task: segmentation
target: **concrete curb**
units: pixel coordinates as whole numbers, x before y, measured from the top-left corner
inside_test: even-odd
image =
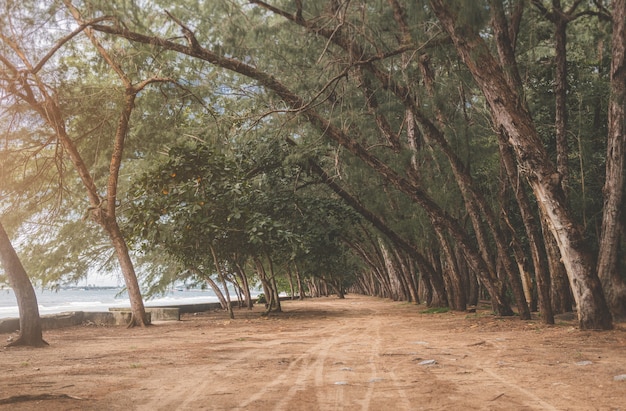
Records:
[[[41,316],[43,330],[57,329],[85,324],[106,325],[127,325],[130,319],[130,308],[110,308],[108,312],[86,312],[82,311],[66,312]],[[208,303],[210,304],[198,304],[177,306],[157,307],[146,307],[146,313],[149,318],[149,322],[154,321],[180,321],[180,313],[189,313],[205,311],[213,309],[221,309],[220,304]],[[0,334],[20,331],[19,318],[7,318],[5,319],[0,319]]]

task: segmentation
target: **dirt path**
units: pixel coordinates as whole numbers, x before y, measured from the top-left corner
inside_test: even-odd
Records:
[[[475,314],[457,313],[423,314],[424,307],[350,295],[345,301],[332,298],[284,302],[284,314],[262,319],[258,312],[236,311],[237,320],[230,321],[222,311],[186,317],[180,322],[161,323],[145,330],[110,327],[80,327],[46,332],[45,337],[52,346],[38,350],[15,348],[0,350],[0,410],[374,410],[626,410],[626,381],[615,381],[614,376],[626,374],[626,328],[622,323],[612,332],[581,332],[566,320],[550,328],[536,321],[497,318],[482,310]]]

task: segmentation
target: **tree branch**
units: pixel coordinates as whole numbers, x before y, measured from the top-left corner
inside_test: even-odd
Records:
[[[31,71],[35,75],[45,64],[61,47],[78,34],[84,30],[89,26],[96,23],[108,20],[112,20],[112,18],[108,16],[104,16],[99,18],[93,19],[87,22],[80,24],[80,26],[71,33],[67,35],[58,41],[53,47],[39,62]]]
[[[94,46],[112,69],[117,73],[126,88],[132,87],[131,81],[118,63],[112,59],[110,55],[94,35],[92,28],[85,28],[85,33],[91,41]],[[82,19],[82,17],[77,9],[73,5],[70,0],[63,0],[64,3],[70,11],[75,19],[81,26],[85,24]]]
[[[194,32],[190,29],[179,19],[169,12],[170,11],[165,10],[165,13],[177,24],[182,28],[183,34],[189,43],[191,47],[195,49],[200,48],[199,42],[195,36]]]

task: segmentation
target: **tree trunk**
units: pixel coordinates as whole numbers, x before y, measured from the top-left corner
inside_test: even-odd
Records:
[[[453,296],[447,292],[451,287],[448,280],[447,275],[444,275],[441,260],[441,256],[435,248],[431,246],[428,250],[429,265],[433,267],[433,277],[430,279],[436,279],[437,287],[433,286],[436,295],[434,298],[433,306],[438,307],[449,307]],[[438,299],[439,304],[436,303]]]
[[[307,279],[306,281],[308,285],[309,293],[312,298],[319,297],[320,295],[319,290],[315,282],[314,283],[314,279]]]
[[[336,294],[339,299],[345,299],[345,294],[341,285],[339,281],[327,281],[328,287],[329,285],[332,290],[334,290]]]
[[[519,174],[511,148],[507,145],[503,134],[498,134],[501,158],[508,177],[509,184],[515,196],[521,215],[530,248],[538,291],[538,300],[543,322],[550,324],[554,324],[554,316],[550,294],[551,287],[550,274],[545,248],[541,246],[544,241],[531,206],[530,201],[519,178]]]
[[[300,272],[298,267],[297,264],[294,264],[295,271],[296,275],[298,288],[299,300],[304,300],[305,298],[305,292]]]
[[[17,254],[14,249],[6,232],[0,222],[0,261],[8,278],[17,300],[19,312],[20,333],[17,339],[9,343],[7,346],[26,346],[39,347],[48,345],[43,339],[41,322],[36,295],[31,282]]]
[[[259,257],[254,257],[254,260],[258,276],[261,281],[263,288],[265,296],[266,302],[266,309],[263,315],[268,315],[272,311],[275,304],[275,292],[271,282],[268,278],[264,267]]]
[[[405,285],[395,261],[392,258],[381,238],[379,238],[379,242],[378,246],[381,251],[384,262],[384,265],[390,279],[391,279],[392,291],[392,299],[395,301],[406,300]]]
[[[433,289],[432,285],[425,276],[420,276],[418,280],[419,287],[418,288],[419,292],[418,295],[420,295],[422,299],[425,303],[427,307],[433,307]]]
[[[272,285],[272,289],[274,294],[274,299],[273,297],[275,307],[274,311],[278,312],[282,312],[282,309],[278,287],[276,281],[276,275],[274,271],[274,266],[273,261],[269,255],[267,255],[270,272],[270,280]]]
[[[562,190],[567,197],[569,182],[569,150],[567,134],[567,92],[568,88],[567,75],[566,36],[567,20],[564,18],[559,18],[555,24],[555,68],[556,72],[555,79],[555,99],[556,97],[555,118],[556,146],[557,152],[557,171],[560,177]],[[554,14],[562,15],[558,12]]]
[[[208,274],[206,274],[194,267],[191,267],[190,270],[200,277],[205,279],[211,288],[218,299],[220,303],[220,305],[223,310],[227,310],[227,302],[222,292],[219,287]]]
[[[209,245],[210,250],[213,258],[215,268],[220,279],[224,290],[224,294],[226,298],[226,306],[229,316],[229,318],[234,319],[234,314],[230,297],[230,295],[227,284],[226,277],[222,271],[217,255],[213,246]]]
[[[204,276],[205,279],[213,291],[216,295],[220,303],[221,308],[226,311],[228,310],[228,304],[226,299],[223,293],[216,282],[207,274],[208,275]]]
[[[419,304],[420,301],[419,298],[417,278],[414,271],[414,266],[410,258],[410,257],[401,254],[399,250],[394,249],[394,253],[395,257],[398,262],[403,274],[408,288],[409,294],[409,301],[415,304]]]
[[[571,296],[571,292],[567,274],[564,266],[561,260],[560,251],[552,234],[547,227],[546,217],[542,215],[541,219],[542,225],[542,229],[544,233],[544,241],[546,253],[548,257],[548,262],[550,277],[550,297],[552,305],[553,314],[559,314],[572,311],[573,302]]]
[[[116,253],[125,282],[130,301],[132,317],[131,321],[127,326],[146,326],[148,323],[144,305],[140,289],[133,265],[126,243],[118,226],[116,221],[111,221],[103,225],[104,229],[108,233]]]
[[[624,212],[623,192],[625,183],[626,151],[626,0],[613,0],[612,14],[613,20],[611,78],[611,92],[609,102],[607,149],[605,183],[603,188],[604,202],[600,246],[597,267],[611,311],[617,317],[626,317],[626,284],[618,268],[618,253],[620,241],[620,217]]]
[[[372,251],[365,250],[364,245],[352,243],[349,241],[345,241],[363,260],[366,264],[370,266],[373,274],[376,278],[379,285],[380,292],[378,296],[382,298],[391,298],[391,286],[386,272],[384,269],[384,264],[382,256],[376,242],[367,235],[367,231],[363,230],[369,240],[369,244],[372,246]]]
[[[468,276],[468,296],[467,301],[468,305],[476,307],[479,303],[480,285],[475,274],[469,269]]]
[[[441,270],[436,266],[432,265],[431,261],[435,260],[431,258],[430,262],[426,257],[424,260],[417,259],[416,262],[424,279],[431,285],[433,293],[431,304],[435,307],[448,307],[448,296],[445,289],[444,281]],[[432,255],[432,248],[426,252]]]
[[[288,282],[289,282],[290,290],[290,298],[291,300],[295,300],[295,291],[294,287],[293,276],[290,266],[287,266]]]
[[[246,301],[246,305],[248,309],[252,309],[253,307],[252,296],[251,298],[250,288],[246,274],[242,266],[238,263],[236,263],[236,268],[242,282],[242,286]]]
[[[445,263],[444,268],[445,271],[444,278],[448,277],[450,288],[448,295],[448,301],[452,309],[458,311],[465,311],[467,308],[467,304],[466,295],[461,276],[459,272],[454,253],[446,236],[439,230],[435,230],[443,253]]]
[[[237,307],[242,308],[245,302],[242,289],[239,283],[236,275],[227,275],[226,274],[225,279],[233,285],[233,289],[235,293],[235,296],[237,300]],[[231,302],[231,307],[232,305],[232,300]]]
[[[94,181],[74,142],[67,133],[65,116],[56,96],[47,90],[51,89],[38,77],[37,71],[30,71],[28,81],[20,81],[19,86],[25,91],[15,91],[16,95],[27,103],[51,127],[74,166],[86,190],[92,213],[95,219],[105,230],[112,241],[125,281],[131,305],[132,319],[129,326],[138,325],[144,326],[148,323],[136,275],[128,251],[127,246],[120,231],[115,215],[117,204],[117,189],[125,138],[128,132],[130,119],[136,97],[148,84],[170,80],[153,78],[144,81],[134,86],[120,67],[111,57],[95,37],[91,28],[85,28],[85,32],[98,52],[112,69],[117,73],[125,88],[124,103],[113,140],[105,198],[101,198]],[[77,23],[82,24],[81,17],[77,9],[68,0],[65,4],[71,12]],[[18,52],[19,57],[27,67],[35,67],[22,52]],[[33,84],[38,91],[33,93]]]
[[[612,329],[611,316],[587,245],[580,228],[573,218],[565,203],[559,176],[554,166],[550,161],[535,128],[531,117],[518,93],[508,85],[504,75],[505,71],[493,57],[483,39],[469,27],[458,20],[442,0],[430,0],[431,7],[444,28],[451,37],[457,52],[472,74],[488,103],[496,126],[506,134],[509,143],[513,148],[521,168],[525,173],[541,208],[549,220],[549,227],[557,241],[577,304],[580,329]]]

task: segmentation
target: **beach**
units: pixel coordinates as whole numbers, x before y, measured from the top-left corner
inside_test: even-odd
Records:
[[[40,315],[56,314],[61,312],[82,311],[92,312],[107,311],[111,308],[129,307],[130,303],[127,295],[123,288],[119,287],[72,287],[55,290],[49,290],[35,289]],[[145,300],[145,306],[161,306],[208,303],[214,303],[219,301],[212,290],[190,289],[179,287]],[[0,319],[7,318],[19,318],[19,313],[16,298],[11,288],[0,289]]]
[[[81,326],[44,332],[44,337],[51,345],[41,349],[17,347],[0,349],[0,410],[372,410],[614,410],[623,409],[626,402],[626,382],[617,377],[626,375],[626,328],[622,322],[611,332],[578,331],[574,320],[562,319],[553,327],[536,320],[528,321],[493,316],[487,306],[478,308],[476,313],[456,312],[430,313],[422,306],[349,294],[345,300],[332,297],[283,302],[283,313],[261,317],[262,307],[235,310],[234,321],[222,310],[183,315],[181,321],[161,322],[146,328]]]

